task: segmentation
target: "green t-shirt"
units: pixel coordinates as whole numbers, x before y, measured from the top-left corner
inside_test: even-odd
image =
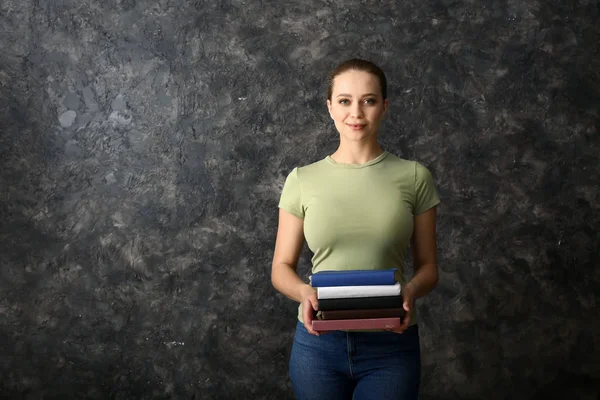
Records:
[[[440,201],[429,170],[417,162],[402,159],[384,150],[380,156],[364,164],[339,164],[329,156],[310,165],[294,168],[287,177],[280,198],[279,207],[304,220],[304,235],[309,248],[312,252],[312,274],[324,270],[383,269],[399,268],[402,286],[406,281],[404,275],[406,250],[409,246],[413,230],[413,216],[420,214],[437,205]],[[298,319],[302,322],[302,310],[299,304]],[[413,313],[412,323],[416,323],[416,314]]]

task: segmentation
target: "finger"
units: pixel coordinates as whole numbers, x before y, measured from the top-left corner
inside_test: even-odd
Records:
[[[315,334],[315,335],[319,336],[321,332],[313,330],[312,327],[312,320],[313,320],[315,316],[315,312],[318,311],[318,300],[316,296],[316,295],[309,297],[309,301],[312,309],[310,311],[310,329],[311,333]]]
[[[306,329],[309,333],[309,334],[313,335],[320,336],[320,332],[316,331],[312,329],[312,322],[308,323],[309,322],[305,322],[304,325]]]
[[[315,331],[312,327],[313,315],[313,309],[310,307],[311,305],[309,301],[308,304],[304,302],[303,309],[303,317],[304,325],[307,331],[311,334],[319,336],[319,332]]]
[[[409,305],[405,302],[403,305],[403,309],[404,308],[406,312],[402,318],[401,316],[401,324],[399,328],[397,329],[401,331],[400,333],[401,333],[407,328],[409,323],[410,323],[410,317],[411,309]]]
[[[403,333],[408,327],[410,323],[410,316],[407,315],[407,316],[402,319],[401,325],[397,330],[398,333]]]
[[[404,331],[409,327],[411,320],[410,314],[406,316],[405,316],[402,321],[402,330]]]
[[[410,323],[410,313],[407,317],[406,315],[402,317],[401,316],[401,321],[399,326],[395,328],[385,329],[388,331],[396,333],[403,333],[408,327]]]
[[[313,309],[313,310],[318,311],[318,300],[316,296],[309,298],[310,303],[311,301],[311,305]]]
[[[304,320],[304,325],[307,331],[311,334],[319,336],[319,332],[314,330],[312,326],[312,324],[313,318],[309,316],[307,318],[305,315]]]

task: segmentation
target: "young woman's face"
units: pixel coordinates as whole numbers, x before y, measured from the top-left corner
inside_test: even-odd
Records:
[[[383,100],[379,80],[375,75],[362,71],[349,70],[334,78],[331,100],[327,99],[328,110],[342,139],[353,141],[360,141],[375,140],[379,126],[389,104],[387,99]]]

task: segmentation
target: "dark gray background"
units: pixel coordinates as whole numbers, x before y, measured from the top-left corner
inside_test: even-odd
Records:
[[[0,0],[0,393],[10,399],[292,399],[287,366],[297,305],[275,292],[270,283],[270,266],[277,222],[277,202],[285,177],[293,167],[316,161],[335,150],[338,137],[325,109],[326,76],[343,59],[358,56],[378,62],[389,76],[391,108],[380,134],[383,146],[396,155],[420,161],[432,171],[443,203],[439,209],[439,288],[419,302],[423,357],[423,399],[530,399],[567,394],[576,399],[597,399],[600,391],[599,248],[600,7],[598,1],[321,1],[47,0]],[[303,277],[309,272],[310,254],[305,249],[299,265]]]

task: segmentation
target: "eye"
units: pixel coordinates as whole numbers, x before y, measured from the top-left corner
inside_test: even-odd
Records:
[[[341,104],[345,105],[349,103],[349,100],[345,99],[341,99],[339,102],[339,104]]]
[[[375,104],[376,102],[376,100],[372,98],[368,98],[370,99],[365,99],[365,103],[371,105]]]

